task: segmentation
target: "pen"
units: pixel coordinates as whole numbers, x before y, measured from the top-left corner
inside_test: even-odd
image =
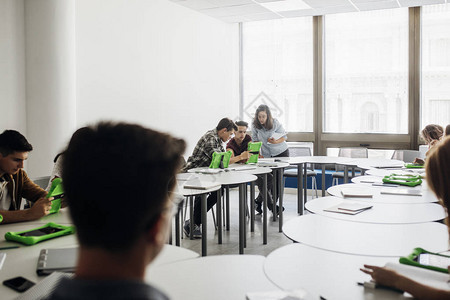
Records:
[[[362,282],[357,282],[358,285],[363,286],[366,288],[375,289],[382,289],[389,290],[400,293],[404,294],[404,291],[391,287],[377,284],[376,282],[372,281],[365,281],[364,283]]]
[[[7,247],[0,247],[0,251],[1,250],[13,249],[20,248],[19,246],[9,246]]]

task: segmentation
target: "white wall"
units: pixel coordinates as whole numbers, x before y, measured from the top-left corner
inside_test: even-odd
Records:
[[[76,21],[77,85],[77,124],[80,126],[103,119],[132,121],[177,135],[186,139],[189,145],[185,155],[190,155],[197,141],[204,132],[216,126],[218,121],[225,116],[232,118],[238,117],[239,100],[238,85],[238,25],[225,23],[193,11],[166,0],[78,0],[76,4],[77,17]]]
[[[24,2],[21,0],[0,0],[0,132],[6,129],[15,129],[26,135],[25,90],[25,82],[24,19]]]

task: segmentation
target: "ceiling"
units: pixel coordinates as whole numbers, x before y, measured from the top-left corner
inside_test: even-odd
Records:
[[[229,23],[245,22],[274,19],[331,14],[362,11],[404,7],[425,6],[423,5],[450,3],[450,0],[169,0],[173,2]]]

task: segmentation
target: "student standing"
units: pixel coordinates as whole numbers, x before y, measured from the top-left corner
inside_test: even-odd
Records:
[[[262,141],[262,155],[267,158],[274,157],[289,157],[289,152],[288,147],[286,142],[287,138],[286,133],[282,125],[278,120],[273,118],[270,110],[267,105],[261,104],[257,109],[253,120],[252,135],[251,137],[253,141]],[[278,139],[274,139],[273,134],[284,134],[280,137]]]
[[[450,169],[447,167],[450,166],[450,137],[449,136],[430,151],[426,164],[426,169],[427,183],[432,191],[434,192],[441,203],[448,213],[450,206]],[[363,272],[371,275],[372,279],[381,285],[398,289],[406,292],[410,294],[416,299],[441,300],[450,299],[450,291],[436,289],[415,281],[397,273],[396,271],[384,267],[380,267],[369,265],[364,265]],[[449,216],[447,215],[446,223],[450,234]],[[450,272],[450,265],[448,269]]]

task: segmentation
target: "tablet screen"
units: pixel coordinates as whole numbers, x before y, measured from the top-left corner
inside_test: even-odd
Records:
[[[26,237],[29,236],[42,236],[53,233],[58,232],[63,230],[63,229],[51,227],[46,227],[44,228],[43,228],[27,232],[25,232],[21,234],[18,235]]]
[[[446,269],[450,266],[450,257],[448,257],[424,253],[418,256],[418,262],[423,265],[432,266],[441,268]]]

